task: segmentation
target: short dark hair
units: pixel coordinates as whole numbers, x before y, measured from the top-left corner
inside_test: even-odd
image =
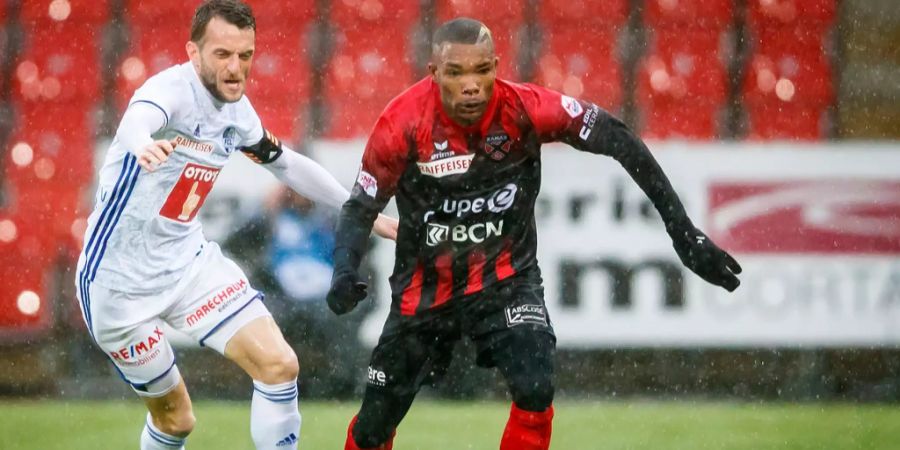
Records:
[[[444,23],[435,30],[432,40],[432,49],[436,54],[444,43],[478,44],[486,42],[490,44],[492,51],[494,47],[493,39],[490,30],[481,22],[477,20],[465,17],[460,17]]]
[[[241,29],[251,28],[256,31],[256,22],[252,10],[249,5],[240,0],[206,0],[197,7],[192,22],[191,27],[190,40],[195,43],[200,43],[204,36],[208,23],[215,17],[219,17],[231,24],[236,26]]]

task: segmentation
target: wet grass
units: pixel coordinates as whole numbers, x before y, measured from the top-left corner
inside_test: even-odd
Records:
[[[808,449],[900,449],[900,406],[885,405],[682,402],[584,402],[567,401],[556,404],[552,450],[601,449],[606,450],[653,449],[801,450]],[[104,402],[0,401],[0,450],[59,450],[138,449],[138,437],[144,418],[143,405],[137,400]],[[495,402],[438,402],[424,400],[415,404],[398,431],[394,449],[496,449],[508,412],[508,404]],[[249,405],[244,403],[199,401],[195,405],[197,427],[188,441],[187,449],[254,449],[249,436]],[[303,421],[301,449],[342,449],[347,423],[358,407],[356,403],[307,402],[302,405]]]

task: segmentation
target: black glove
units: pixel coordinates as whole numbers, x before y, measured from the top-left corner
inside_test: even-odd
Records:
[[[716,245],[701,231],[693,226],[671,233],[674,248],[682,262],[685,266],[709,283],[722,287],[730,292],[734,291],[741,283],[735,275],[741,273],[742,269],[734,258]]]
[[[359,276],[355,270],[334,272],[331,287],[326,298],[328,306],[335,314],[340,315],[347,313],[353,310],[357,304],[366,298],[367,294],[367,284],[359,279]]]

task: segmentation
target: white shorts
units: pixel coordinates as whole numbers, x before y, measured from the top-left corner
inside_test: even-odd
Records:
[[[124,293],[91,283],[83,289],[77,289],[83,316],[93,338],[114,364],[121,375],[139,395],[155,397],[163,395],[175,388],[180,380],[175,363],[174,352],[161,326],[163,322],[190,337],[202,346],[208,346],[223,355],[228,341],[238,330],[251,321],[270,314],[262,302],[263,294],[252,288],[242,270],[222,254],[217,243],[207,243],[177,285],[152,295],[137,295]]]

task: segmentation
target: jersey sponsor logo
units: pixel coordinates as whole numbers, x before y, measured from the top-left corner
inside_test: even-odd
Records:
[[[575,99],[565,95],[561,95],[561,104],[563,108],[567,113],[570,117],[575,118],[579,116],[583,111],[581,104]]]
[[[468,225],[464,224],[458,224],[452,227],[446,225],[434,223],[428,223],[426,231],[426,245],[433,247],[437,246],[444,242],[450,241],[456,243],[481,243],[488,239],[501,236],[503,232],[503,219],[496,221],[487,221],[483,223],[477,223]]]
[[[509,183],[487,196],[462,199],[445,199],[437,210],[428,211],[423,217],[423,222],[428,222],[431,217],[437,212],[448,214],[454,214],[457,218],[461,218],[469,214],[476,214],[484,212],[501,213],[509,209],[514,203],[518,189],[517,185],[513,183]]]
[[[442,143],[434,142],[434,146],[435,150],[431,156],[430,160],[435,161],[440,159],[449,158],[454,156],[454,152],[448,149],[448,141],[444,140]]]
[[[485,152],[489,155],[492,160],[499,161],[505,158],[505,156],[511,151],[512,142],[507,134],[502,133],[487,136],[484,145]]]
[[[516,306],[507,306],[505,310],[506,319],[508,327],[512,327],[525,324],[533,324],[547,326],[548,324],[547,315],[544,306],[540,305],[525,304]]]
[[[169,219],[184,223],[189,222],[194,219],[212,188],[221,169],[192,163],[188,163],[183,170],[179,178],[159,212],[160,215]]]
[[[186,318],[186,324],[190,327],[197,324],[203,318],[214,312],[221,312],[243,294],[247,292],[248,284],[244,278],[229,285],[213,295],[204,303]]]
[[[387,380],[387,376],[385,372],[381,370],[375,369],[370,365],[368,368],[368,383],[373,385],[382,387],[386,385]]]
[[[583,117],[583,125],[579,133],[579,136],[582,140],[587,141],[599,115],[599,108],[595,105],[591,105],[590,109],[586,111]]]
[[[421,173],[428,176],[439,178],[450,175],[465,173],[469,170],[474,154],[463,155],[441,159],[429,162],[416,162]]]
[[[213,153],[214,147],[212,144],[195,141],[179,135],[173,141],[175,147],[184,147],[191,150],[202,153]]]
[[[160,354],[160,349],[156,348],[159,343],[163,341],[163,332],[159,327],[155,327],[152,333],[148,336],[140,340],[139,342],[109,353],[110,356],[117,362],[128,365],[141,365],[145,364]]]
[[[224,130],[222,140],[223,138],[223,145],[226,153],[231,154],[236,148],[236,131],[234,127],[229,126]]]
[[[377,185],[377,179],[373,176],[364,170],[360,170],[357,179],[357,183],[364,192],[371,197],[375,199],[378,190]]]

